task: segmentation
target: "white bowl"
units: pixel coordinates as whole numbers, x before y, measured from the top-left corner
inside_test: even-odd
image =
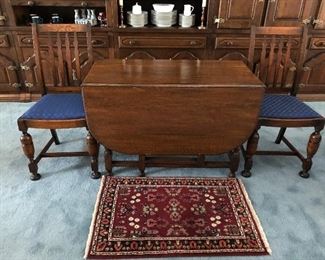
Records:
[[[174,8],[174,4],[170,4],[156,3],[157,4],[152,4],[155,11],[158,12],[172,12],[173,8]]]

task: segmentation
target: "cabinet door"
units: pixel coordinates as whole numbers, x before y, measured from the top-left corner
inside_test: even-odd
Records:
[[[219,11],[216,17],[214,22],[217,24],[218,28],[248,28],[252,25],[260,25],[262,17],[264,4],[265,0],[220,0]]]
[[[18,78],[18,68],[17,64],[18,64],[15,53],[13,49],[10,45],[9,36],[6,34],[0,34],[0,95],[5,94],[15,94],[20,92],[21,85]]]
[[[6,22],[6,19],[3,7],[2,5],[4,4],[0,2],[0,26],[5,26]]]
[[[313,22],[316,30],[317,29],[325,29],[325,0],[322,0],[316,19]]]
[[[325,94],[325,52],[322,52],[312,57],[304,63],[304,72],[302,76],[301,83],[301,87],[303,87],[299,90],[303,93],[308,93]]]
[[[266,19],[265,24],[267,26],[298,26],[305,22],[309,22],[310,20],[315,14],[318,3],[318,0],[270,0],[268,3]]]

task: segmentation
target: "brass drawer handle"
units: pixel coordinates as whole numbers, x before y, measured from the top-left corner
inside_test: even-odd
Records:
[[[228,40],[224,42],[224,45],[229,46],[233,46],[234,44],[232,41]]]
[[[93,40],[91,41],[92,45],[103,45],[104,43],[104,41],[98,40]]]
[[[25,82],[25,84],[24,84],[26,88],[32,88],[34,85],[33,84],[29,82]]]
[[[220,23],[225,23],[225,19],[216,17],[215,16],[214,21],[215,24],[219,23],[222,24]]]
[[[198,45],[198,42],[194,40],[193,40],[189,42],[191,43],[190,44],[191,46]]]
[[[86,7],[87,6],[87,2],[83,1],[82,0],[81,5],[82,7]]]
[[[15,83],[11,84],[11,87],[16,88],[20,88],[21,86],[21,84],[19,83]]]
[[[32,38],[22,38],[21,41],[22,43],[27,44],[32,44],[33,42]]]
[[[28,7],[29,6],[34,6],[35,4],[35,2],[30,0],[27,2]]]
[[[315,19],[313,22],[313,24],[321,25],[325,22],[323,20],[319,19]]]
[[[135,46],[136,42],[135,40],[130,40],[129,39],[128,44],[133,46],[134,44]]]
[[[325,47],[325,41],[322,41],[318,42],[314,42],[314,45],[317,47]]]
[[[17,71],[18,69],[18,67],[13,65],[9,65],[7,68],[7,70],[13,71]]]

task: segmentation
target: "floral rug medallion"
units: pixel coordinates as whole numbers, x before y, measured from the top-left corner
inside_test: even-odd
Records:
[[[121,177],[110,177],[104,176],[99,191],[88,240],[85,258],[90,259],[110,259],[116,257],[137,257],[203,255],[263,255],[272,253],[269,246],[259,221],[250,202],[244,187],[240,180],[233,178],[173,178],[167,177],[155,178]]]

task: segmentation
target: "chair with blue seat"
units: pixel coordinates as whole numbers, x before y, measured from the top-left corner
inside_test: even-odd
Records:
[[[243,151],[245,159],[245,165],[242,174],[245,178],[251,176],[251,171],[254,155],[273,155],[296,156],[302,161],[302,169],[298,174],[304,178],[308,178],[312,163],[312,159],[319,147],[321,140],[320,132],[324,128],[325,118],[295,96],[299,90],[299,84],[302,73],[308,38],[308,30],[307,26],[299,27],[257,27],[253,26],[251,29],[251,34],[248,58],[249,65],[251,69],[264,83],[266,87],[266,93],[261,108],[260,116],[256,130],[250,137],[247,143],[247,147]],[[258,131],[262,126],[281,128],[275,141],[276,144],[284,143],[289,149],[288,151],[279,150],[275,151],[257,150],[259,136]],[[307,154],[305,157],[288,139],[285,134],[287,128],[297,128],[300,127],[311,127],[315,129],[310,135],[306,150]]]
[[[26,78],[35,80],[29,85],[33,85],[44,91],[42,97],[17,120],[19,130],[22,132],[21,141],[23,151],[29,161],[30,180],[38,180],[41,176],[38,172],[38,164],[41,159],[45,157],[91,156],[92,178],[99,178],[98,165],[97,161],[99,146],[95,139],[89,133],[87,137],[87,150],[83,151],[65,152],[48,152],[48,150],[53,143],[60,144],[56,129],[81,128],[87,128],[80,86],[82,79],[82,71],[86,68],[90,68],[93,62],[93,57],[90,26],[86,25],[60,24],[47,24],[41,25],[33,24],[32,29],[34,54],[31,61],[29,59],[29,67]],[[45,129],[49,129],[51,134],[50,139],[35,158],[35,150],[32,137],[28,132],[29,128]],[[84,38],[86,39],[86,45],[80,47],[79,40]],[[88,58],[82,63],[80,57],[85,55],[86,52]]]

